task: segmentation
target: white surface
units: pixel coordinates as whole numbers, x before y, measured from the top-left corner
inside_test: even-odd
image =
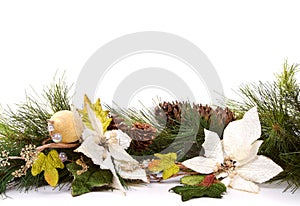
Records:
[[[232,206],[247,205],[270,205],[275,206],[279,205],[294,206],[299,205],[300,197],[300,190],[294,194],[288,193],[290,192],[282,193],[285,185],[263,185],[259,194],[255,194],[229,189],[222,199],[203,198],[191,200],[183,203],[180,196],[174,193],[168,192],[168,190],[174,186],[178,185],[178,182],[168,181],[170,182],[159,183],[155,183],[144,185],[131,186],[127,192],[126,197],[119,191],[109,192],[111,191],[95,192],[76,197],[71,197],[71,191],[66,187],[60,191],[56,190],[53,191],[50,187],[41,188],[37,191],[30,191],[27,193],[16,191],[8,191],[7,194],[10,197],[2,202],[6,205],[20,203],[25,204],[41,205],[45,204],[58,205],[65,203],[69,205],[85,205],[89,204],[94,205],[104,205],[105,204],[126,206],[139,204],[144,205],[185,205],[228,205]]]
[[[213,64],[222,80],[226,96],[232,98],[238,98],[233,91],[242,83],[260,80],[273,80],[273,73],[281,70],[284,59],[288,58],[290,63],[300,63],[299,54],[300,43],[299,16],[299,1],[285,0],[280,1],[270,0],[262,1],[258,0],[244,1],[237,0],[219,1],[177,1],[173,0],[163,1],[159,0],[143,1],[76,1],[23,1],[0,1],[0,97],[2,105],[18,103],[24,99],[24,91],[31,85],[39,92],[44,84],[50,82],[56,70],[61,71],[66,70],[67,79],[71,83],[75,82],[82,67],[90,56],[100,47],[109,41],[126,34],[141,31],[162,31],[172,33],[187,39],[195,44],[206,54]],[[68,204],[81,204],[93,203],[103,205],[108,202],[124,205],[135,203],[158,205],[163,201],[175,205],[204,205],[205,203],[223,205],[257,204],[264,205],[296,205],[300,200],[300,191],[293,195],[289,193],[282,193],[283,188],[263,187],[261,193],[257,195],[229,190],[222,200],[200,199],[182,204],[178,195],[168,193],[169,184],[155,184],[147,186],[133,187],[126,197],[117,192],[92,193],[76,198],[71,198],[69,190],[61,192],[41,189],[37,192],[32,191],[28,193],[8,192],[14,201],[8,200],[0,203],[7,205],[18,202],[42,205],[48,203],[53,205],[62,200]]]

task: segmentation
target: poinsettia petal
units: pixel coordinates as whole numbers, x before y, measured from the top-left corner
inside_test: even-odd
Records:
[[[224,157],[223,155],[223,151],[221,141],[217,133],[204,129],[205,135],[205,141],[202,145],[205,151],[205,157],[212,159],[216,159],[218,163],[219,162],[223,162]]]
[[[222,179],[228,177],[228,173],[226,172],[222,172],[216,175],[217,180],[218,179]]]
[[[82,140],[84,140],[89,137],[92,136],[97,136],[97,133],[94,131],[90,129],[86,128],[83,130],[82,136]]]
[[[228,187],[231,181],[231,178],[229,177],[227,177],[221,180],[221,182],[227,187]]]
[[[86,105],[88,116],[89,119],[93,129],[99,134],[97,135],[103,135],[103,127],[101,122],[97,117],[95,113],[91,108],[89,104],[86,104]]]
[[[148,183],[148,179],[145,170],[140,168],[139,164],[140,163],[131,157],[120,145],[116,144],[110,144],[109,147],[110,155],[112,156],[116,171],[122,178],[127,179],[141,180]]]
[[[270,159],[264,156],[260,155],[257,158],[250,162],[240,167],[236,168],[237,173],[242,177],[248,180],[259,183],[262,183],[270,179],[278,174],[283,171],[281,167],[275,163]]]
[[[231,180],[229,184],[229,188],[230,187],[234,189],[240,190],[248,192],[257,193],[259,192],[259,186],[252,182],[244,179],[240,176],[239,175],[235,175]]]
[[[181,163],[188,168],[189,168],[197,172],[205,174],[209,174],[213,172],[216,166],[217,162],[215,159],[212,159],[199,156],[200,157],[195,157],[191,159],[187,160]]]
[[[247,151],[251,149],[251,144],[255,141],[260,138],[261,132],[261,127],[256,107],[255,107],[246,112],[244,116],[241,120],[237,120],[229,123],[227,127],[225,128],[223,136],[223,144],[226,155],[230,156],[239,157],[244,155],[245,151]]]
[[[113,181],[110,186],[114,188],[118,189],[124,193],[122,194],[126,194],[126,192],[120,181],[120,180],[116,172],[115,167],[113,163],[113,161],[110,154],[108,152],[107,155],[106,159],[105,159],[100,167],[102,169],[108,169],[112,172],[113,176]]]
[[[259,148],[263,142],[262,140],[256,140],[249,148],[251,149],[246,150],[242,155],[235,157],[234,154],[232,158],[237,161],[237,162],[236,166],[240,166],[244,165],[253,160],[258,157],[257,156],[257,155]]]
[[[106,131],[104,135],[105,135],[105,136],[108,141],[111,137],[111,136],[115,136],[119,144],[123,149],[127,149],[130,145],[132,139],[125,133],[120,130],[109,130],[111,131]]]
[[[88,136],[84,141],[75,151],[76,152],[80,152],[87,156],[87,157],[91,158],[94,163],[94,164],[101,165],[103,162],[104,157],[105,157],[107,152],[104,147],[101,146],[97,144],[97,138],[94,136]]]

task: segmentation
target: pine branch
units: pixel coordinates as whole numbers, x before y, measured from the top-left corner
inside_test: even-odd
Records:
[[[156,153],[166,153],[173,152],[177,153],[179,161],[182,161],[199,155],[201,151],[204,140],[204,128],[217,132],[221,137],[225,127],[228,123],[227,120],[231,121],[235,118],[230,119],[228,113],[232,114],[226,110],[218,108],[214,110],[207,106],[198,105],[187,102],[176,102],[178,101],[170,103],[164,102],[158,102],[156,107],[153,109],[145,108],[141,110],[132,109],[112,108],[106,105],[110,110],[112,114],[117,116],[121,130],[123,129],[130,136],[134,138],[131,133],[132,125],[136,123],[146,123],[157,129],[155,137],[147,147],[142,149],[138,148],[139,142],[135,146],[133,142],[128,150],[128,153],[137,157],[141,157],[155,154]],[[167,112],[167,111],[174,112],[173,114]],[[142,133],[146,135],[148,133]]]
[[[267,83],[260,82],[257,84],[247,84],[240,87],[238,94],[242,97],[242,101],[240,102],[229,100],[228,105],[237,114],[242,115],[247,111],[254,106],[257,106],[261,123],[262,131],[261,139],[264,141],[260,149],[259,153],[269,157],[284,168],[284,172],[273,179],[273,181],[277,180],[286,181],[289,183],[289,187],[293,192],[300,187],[300,158],[295,156],[294,153],[300,151],[300,119],[299,84],[295,76],[299,70],[297,64],[289,65],[286,61],[283,65],[283,70],[280,74],[276,75],[276,79],[273,83],[265,82]]]
[[[42,94],[38,95],[34,90],[30,92],[36,95],[33,95],[26,93],[26,98],[25,102],[16,105],[17,107],[15,111],[10,108],[5,109],[0,118],[0,151],[7,151],[12,156],[18,156],[25,145],[32,144],[38,146],[42,145],[43,141],[49,137],[49,134],[47,130],[47,120],[56,112],[62,110],[70,110],[70,101],[71,97],[69,95],[70,87],[66,84],[64,74],[57,82],[55,77],[54,80],[50,85],[45,87]],[[13,186],[20,189],[24,188],[26,190],[33,187],[37,187],[46,184],[42,177],[32,177],[31,172],[27,172],[26,175],[20,178],[14,178],[11,174],[25,164],[23,160],[10,160],[10,166],[0,167],[0,194],[4,193],[7,187]],[[69,177],[69,175],[65,175],[62,181]]]

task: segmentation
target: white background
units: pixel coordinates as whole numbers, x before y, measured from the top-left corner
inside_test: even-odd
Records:
[[[285,59],[290,63],[300,63],[299,54],[300,43],[299,14],[300,4],[296,1],[287,0],[277,1],[243,1],[237,0],[217,1],[213,0],[207,1],[172,1],[155,0],[147,1],[75,1],[17,1],[0,1],[0,101],[2,105],[18,103],[24,99],[25,90],[31,85],[38,91],[42,89],[43,85],[49,83],[57,70],[61,72],[66,71],[68,83],[75,83],[81,69],[87,60],[96,50],[109,41],[124,35],[141,31],[160,31],[172,33],[182,37],[194,43],[208,56],[218,73],[222,81],[226,96],[230,98],[237,98],[233,91],[242,83],[260,80],[272,80],[274,72],[279,72]],[[146,204],[152,201],[156,204],[164,199],[175,205],[181,205],[180,197],[167,192],[169,186],[153,185],[130,192],[125,198],[117,192],[110,194],[104,193],[90,194],[77,198],[70,198],[70,191],[56,192],[45,192],[41,189],[38,193],[32,192],[28,194],[11,193],[15,202],[27,199],[31,204],[40,203],[57,198],[74,203],[93,203],[93,198],[99,204],[110,201],[124,205],[135,203]],[[231,191],[221,200],[194,200],[186,204],[247,204],[252,205],[257,203],[274,205],[278,204],[293,205],[300,201],[300,194],[281,193],[283,187],[278,189],[265,187],[259,195],[250,194]],[[0,202],[8,205],[10,201]]]

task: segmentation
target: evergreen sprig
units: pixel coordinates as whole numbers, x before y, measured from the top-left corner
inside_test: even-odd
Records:
[[[15,105],[18,107],[14,110],[9,107],[3,111],[3,112],[0,116],[0,151],[7,151],[12,156],[18,156],[25,145],[33,144],[39,147],[45,139],[49,138],[49,134],[47,128],[47,120],[56,112],[62,110],[70,110],[70,99],[71,101],[70,91],[71,87],[67,85],[64,75],[57,80],[55,77],[54,80],[49,86],[45,86],[42,94],[38,96],[34,89],[30,94],[26,92],[26,98],[25,102]],[[9,186],[19,189],[24,189],[26,190],[46,184],[43,177],[39,175],[33,177],[30,171],[20,178],[14,178],[12,173],[20,168],[24,164],[24,160],[10,160],[10,165],[5,167],[0,167],[0,194],[4,193]],[[59,179],[63,182],[70,178],[69,172],[60,172],[61,178]]]
[[[241,116],[247,111],[254,106],[257,106],[261,123],[262,131],[261,139],[264,141],[260,149],[259,153],[269,157],[282,167],[284,168],[284,172],[271,180],[272,181],[279,180],[288,182],[288,187],[285,189],[291,189],[292,192],[296,191],[300,186],[300,160],[299,156],[300,148],[300,117],[299,84],[296,78],[296,73],[299,72],[299,65],[295,64],[289,65],[286,60],[283,66],[283,70],[280,74],[276,75],[276,80],[273,82],[262,82],[242,85],[238,91],[238,93],[243,100],[240,102],[229,100],[228,104],[231,109]]]
[[[177,153],[178,161],[182,161],[199,155],[201,151],[205,136],[204,133],[204,129],[210,129],[222,135],[224,125],[218,121],[213,119],[213,114],[210,119],[206,119],[197,112],[191,103],[187,102],[181,102],[181,120],[179,121],[175,119],[169,119],[172,123],[169,122],[156,115],[154,110],[150,108],[136,109],[132,108],[126,109],[118,107],[113,108],[107,105],[112,114],[116,114],[123,119],[126,125],[132,125],[136,122],[143,123],[148,123],[158,130],[155,138],[149,146],[145,150],[137,151],[133,148],[128,148],[128,153],[140,159],[148,158],[156,153],[168,153],[173,152]],[[158,108],[161,102],[157,102],[157,106]]]

